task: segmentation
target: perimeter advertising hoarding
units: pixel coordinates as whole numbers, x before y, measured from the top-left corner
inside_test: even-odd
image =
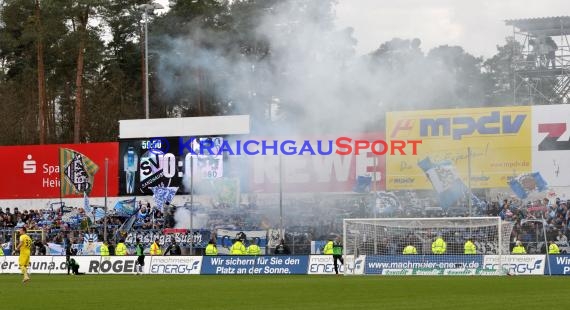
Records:
[[[308,256],[290,256],[286,255],[280,256],[243,256],[234,255],[230,256],[204,256],[202,263],[201,274],[224,274],[228,275],[243,274],[288,274],[307,274]]]
[[[531,107],[497,107],[495,108],[481,108],[446,110],[434,110],[399,112],[387,112],[386,131],[386,139],[407,139],[422,140],[422,144],[418,146],[418,156],[390,155],[386,159],[387,180],[386,184],[387,190],[403,190],[432,189],[432,185],[417,162],[428,157],[434,162],[447,160],[453,164],[466,185],[467,183],[469,157],[468,152],[469,147],[471,152],[471,188],[501,188],[508,187],[507,182],[510,177],[525,173],[531,172]]]
[[[570,106],[566,105],[549,105],[545,106],[532,106],[532,163],[533,171],[540,172],[543,177],[549,186],[562,187],[570,186],[570,129],[568,125],[570,118]]]
[[[108,196],[114,196],[118,195],[118,164],[117,160],[118,148],[118,143],[90,143],[88,144],[66,144],[7,146],[0,147],[0,161],[4,164],[3,176],[0,180],[0,199],[58,198],[60,197],[59,148],[67,148],[82,153],[98,165],[99,169],[94,178],[93,190],[89,193],[91,197],[105,197],[105,159],[108,159]]]

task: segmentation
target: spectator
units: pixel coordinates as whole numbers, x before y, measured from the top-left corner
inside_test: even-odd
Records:
[[[568,241],[567,236],[561,231],[563,230],[559,230],[558,235],[556,238],[559,243],[564,245],[568,243]]]

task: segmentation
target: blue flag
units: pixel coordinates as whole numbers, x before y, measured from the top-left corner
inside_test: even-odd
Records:
[[[451,161],[443,161],[435,163],[428,157],[418,162],[419,167],[425,172],[433,187],[439,195],[441,207],[446,209],[452,206],[465,196],[465,194],[469,191],[467,187],[459,177],[456,172],[454,167]]]
[[[127,217],[132,215],[136,208],[136,197],[133,197],[135,198],[125,200],[121,200],[117,201],[114,207],[115,213],[120,216],[125,216]]]
[[[153,197],[157,205],[158,209],[162,211],[163,207],[166,202],[170,203],[178,190],[178,187],[160,187],[156,186],[158,187],[152,187],[151,189],[153,192]]]
[[[516,194],[518,198],[523,199],[527,199],[531,192],[541,192],[547,190],[548,186],[546,182],[542,177],[539,172],[535,172],[528,174],[524,174],[517,177],[511,179],[508,183],[512,191]]]
[[[93,221],[97,221],[104,218],[105,214],[105,212],[103,208],[99,207],[95,209],[95,211],[94,212],[89,202],[88,196],[86,192],[84,192],[84,205],[85,215],[91,219]]]

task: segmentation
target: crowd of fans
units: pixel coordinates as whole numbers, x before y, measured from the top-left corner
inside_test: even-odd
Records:
[[[359,196],[352,199],[345,198],[326,202],[306,201],[288,202],[284,226],[286,233],[285,240],[295,254],[309,254],[311,241],[323,240],[331,233],[342,234],[342,219],[353,217],[429,217],[428,209],[441,209],[436,205],[431,206],[424,203],[419,207],[419,203],[399,207],[389,214],[378,212],[376,204]],[[515,222],[511,242],[521,241],[528,247],[529,253],[544,251],[544,231],[546,231],[548,241],[556,241],[563,246],[567,246],[570,201],[564,201],[560,199],[550,200],[546,198],[541,200],[525,201],[515,199],[492,202],[481,201],[472,214],[476,216],[500,216],[503,220]],[[81,208],[59,207],[58,208],[27,210],[21,211],[17,208],[0,208],[0,243],[11,241],[14,230],[25,225],[29,231],[42,231],[44,236],[42,243],[62,243],[66,235],[73,234],[76,243],[83,243],[84,234],[90,230],[97,235],[99,242],[103,240],[103,218],[92,222],[93,216]],[[198,204],[194,210],[195,225],[203,225],[193,227],[213,230],[220,228],[246,230],[265,230],[278,227],[278,209],[270,207],[263,208],[255,204],[242,205],[234,208],[207,208]],[[167,206],[162,212],[147,203],[139,202],[139,209],[132,230],[149,230],[158,231],[165,228],[173,228],[176,224],[176,206]],[[110,241],[129,217],[115,214],[112,210],[107,217],[107,236]],[[463,206],[458,213],[446,214],[445,210],[430,214],[434,216],[468,216],[467,207]]]

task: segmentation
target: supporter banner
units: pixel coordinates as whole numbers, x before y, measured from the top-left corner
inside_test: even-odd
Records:
[[[481,269],[483,264],[483,255],[406,255],[390,256],[368,255],[365,261],[364,274],[395,275],[412,275],[410,274],[424,275],[453,274],[459,272],[469,272],[474,274],[476,270]]]
[[[153,256],[151,257],[147,257],[150,261],[149,274],[200,274],[201,267],[202,263],[202,256]]]
[[[331,275],[335,274],[333,258],[332,255],[309,255],[308,274],[315,274],[322,275],[326,274]],[[345,268],[347,274],[364,274],[364,268],[365,256],[359,256],[356,260],[353,255],[346,255],[344,258],[344,264],[341,264],[338,260],[339,272],[345,274]]]
[[[70,148],[88,157],[102,170],[105,165],[105,158],[109,160],[108,181],[108,196],[114,196],[118,195],[118,164],[117,160],[118,148],[118,143],[90,143],[86,144],[37,145],[15,146],[0,146],[0,160],[3,164],[3,176],[0,180],[0,199],[45,198],[60,198],[60,173],[59,148]],[[94,185],[89,197],[105,197],[105,173],[101,172],[94,175]]]
[[[539,171],[549,186],[560,187],[570,186],[570,161],[568,161],[568,151],[570,151],[570,130],[569,126],[570,112],[570,107],[567,105],[550,105],[546,106],[532,106],[532,167],[534,171]]]
[[[201,274],[229,274],[231,275],[240,274],[307,274],[308,256],[219,256],[203,256]]]
[[[570,255],[563,254],[559,255],[548,255],[548,265],[550,269],[545,268],[545,274],[548,276],[549,272],[553,275],[570,275]]]
[[[246,236],[245,246],[247,247],[255,240],[261,249],[261,253],[264,254],[266,253],[267,241],[267,231],[263,230],[257,231],[244,231],[234,230],[218,229],[216,232],[218,253],[223,255],[224,254],[230,254],[230,249],[238,233],[243,232]]]
[[[119,142],[120,195],[153,195],[151,188],[156,186],[171,187],[178,187],[178,194],[189,193],[190,189],[190,179],[193,173],[195,187],[201,187],[202,180],[207,181],[223,177],[223,155],[207,154],[208,150],[204,149],[204,154],[200,154],[200,139],[205,139],[203,143],[212,143],[212,149],[216,154],[224,139],[220,137],[197,138],[185,137],[153,137],[142,139],[124,139]]]
[[[416,162],[428,156],[435,161],[451,160],[463,182],[468,185],[468,148],[471,148],[471,188],[505,188],[510,176],[531,172],[531,107],[497,107],[495,108],[483,108],[397,112],[387,112],[386,129],[387,139],[423,140],[417,148],[419,155],[391,155],[386,157],[387,190],[401,190],[432,189],[430,182]]]
[[[504,255],[500,257],[503,261],[503,267],[509,274],[518,275],[543,275],[545,270],[546,260],[545,255]],[[484,255],[483,268],[487,270],[498,270],[498,260],[499,256],[495,255]]]
[[[281,156],[282,180],[282,190],[288,192],[352,192],[357,186],[358,176],[368,176],[372,180],[366,191],[385,190],[385,156],[372,154],[371,149],[360,150],[358,155],[353,147],[356,140],[363,140],[371,142],[384,139],[384,133],[360,133],[358,134],[347,134],[343,136],[352,139],[351,143],[344,139],[343,143],[352,145],[352,152],[348,155],[337,154],[336,150],[347,151],[347,148],[337,148],[335,141],[341,136],[326,136],[318,138],[294,137],[286,137],[278,143],[287,140],[295,140],[298,153],[305,140],[309,140],[315,151],[316,155],[312,155],[305,151],[302,155]],[[250,190],[259,193],[279,192],[280,179],[279,174],[280,160],[278,155],[266,155],[262,156],[251,156],[252,170]],[[317,140],[322,140],[322,151],[330,151],[328,140],[333,141],[331,153],[327,155],[319,155],[317,151]],[[270,138],[270,142],[276,139]]]
[[[30,261],[30,268],[28,269],[30,274],[62,274],[67,272],[67,265],[64,257],[52,256],[31,256]],[[20,272],[18,260],[18,256],[2,256],[0,259],[0,273],[13,274],[19,274]]]
[[[195,230],[193,234],[185,233],[187,234],[181,233],[165,234],[161,231],[150,231],[146,230],[144,231],[138,231],[130,232],[125,239],[125,243],[130,246],[134,245],[138,237],[144,245],[150,245],[157,237],[159,240],[159,246],[164,247],[170,245],[173,241],[177,242],[179,246],[189,246],[191,241],[193,244],[193,248],[205,248],[211,237],[211,231]]]

